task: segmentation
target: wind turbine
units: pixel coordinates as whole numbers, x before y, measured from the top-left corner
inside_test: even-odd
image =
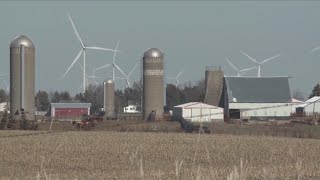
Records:
[[[179,77],[182,75],[183,71],[180,71],[176,77],[167,77],[167,79],[175,80],[176,84],[176,87],[178,87],[179,83]]]
[[[112,78],[115,83],[115,71],[116,69],[121,72],[121,74],[125,77],[123,78],[128,79],[128,77],[121,68],[117,65],[115,61],[116,61],[116,55],[118,51],[119,41],[118,39],[116,46],[116,49],[114,51],[113,60],[111,66],[112,64]],[[110,64],[107,64],[103,66],[95,70],[98,70],[106,68],[110,66]],[[130,86],[130,83],[129,85],[127,80],[127,85]]]
[[[231,67],[237,71],[237,76],[240,77],[243,75],[248,71],[259,68],[257,67],[248,68],[240,70],[232,63],[231,62],[228,58],[225,58],[225,59]]]
[[[280,54],[274,56],[264,60],[260,62],[259,62],[255,59],[250,56],[241,50],[239,51],[246,56],[252,61],[258,65],[258,77],[261,77],[261,65],[262,65],[267,62],[280,56]]]
[[[83,92],[85,92],[86,88],[86,50],[88,49],[93,50],[110,51],[116,52],[116,50],[115,50],[104,48],[92,46],[86,46],[83,42],[77,30],[69,13],[68,12],[68,16],[72,26],[75,34],[80,43],[81,47],[81,49],[71,64],[63,75],[64,78],[68,73],[69,71],[74,65],[78,60],[83,53]]]
[[[135,70],[139,62],[138,60],[137,62],[134,66],[129,73],[126,78],[126,83],[129,88],[131,87],[130,81],[130,77]]]
[[[131,85],[130,81],[131,81],[130,77],[135,70],[139,62],[140,61],[138,61],[126,77],[115,77],[115,79],[119,79],[127,81],[126,82],[126,87],[129,87],[130,89]]]

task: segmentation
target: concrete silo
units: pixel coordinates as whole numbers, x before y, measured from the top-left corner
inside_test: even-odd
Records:
[[[155,119],[160,119],[163,115],[164,97],[163,99],[164,91],[164,54],[158,49],[154,48],[150,48],[144,53],[143,60],[143,119],[148,120],[150,113],[155,112]]]
[[[108,118],[113,118],[115,115],[115,97],[114,86],[114,82],[111,80],[107,80],[109,81],[104,82],[104,101],[105,117]]]
[[[224,80],[224,74],[221,68],[215,67],[213,67],[209,66],[211,67],[206,67],[205,76],[205,98],[204,102],[207,104],[215,106],[219,106],[220,105],[220,101],[222,97],[223,88]]]
[[[27,36],[22,35],[17,37],[11,42],[10,47],[10,111],[13,118],[18,117],[20,118],[22,116],[15,116],[17,115],[21,115],[21,109],[23,109],[28,119],[34,119],[35,105],[35,48],[33,42]]]

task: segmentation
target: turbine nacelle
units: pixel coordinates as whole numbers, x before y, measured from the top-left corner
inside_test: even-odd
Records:
[[[250,59],[252,61],[258,65],[258,77],[261,77],[261,66],[265,63],[269,61],[278,57],[280,57],[280,54],[273,56],[267,59],[265,59],[259,62],[259,61],[253,58],[243,51],[241,49],[240,52]]]

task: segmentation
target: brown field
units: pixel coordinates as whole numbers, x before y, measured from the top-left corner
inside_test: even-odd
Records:
[[[320,145],[319,140],[292,138],[282,138],[259,136],[245,136],[201,134],[171,133],[116,132],[100,131],[76,131],[47,133],[40,131],[36,132],[18,131],[0,131],[0,179],[228,179],[320,179]]]

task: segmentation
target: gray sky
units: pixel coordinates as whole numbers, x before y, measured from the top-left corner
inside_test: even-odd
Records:
[[[117,62],[127,73],[141,57],[144,51],[151,47],[160,48],[165,54],[167,76],[175,76],[180,70],[186,69],[180,81],[194,81],[204,78],[204,70],[207,65],[217,66],[221,65],[228,76],[237,74],[225,63],[224,57],[228,57],[239,68],[253,67],[253,63],[238,51],[241,50],[258,59],[265,59],[280,53],[281,58],[267,63],[262,67],[262,75],[269,76],[293,76],[290,81],[291,89],[299,89],[309,96],[314,85],[318,82],[320,62],[320,51],[311,54],[310,50],[320,44],[320,3],[315,1],[305,2],[254,2],[250,1],[234,2],[184,2],[180,1],[168,2],[148,2],[144,1],[124,2],[103,1],[89,2],[78,1],[62,2],[31,2],[6,2],[0,1],[0,73],[9,73],[9,44],[16,35],[25,34],[34,41],[36,48],[36,89],[49,90],[67,90],[73,93],[79,92],[82,81],[82,72],[78,64],[69,73],[65,79],[60,79],[63,73],[73,60],[80,49],[80,45],[75,36],[67,16],[67,10],[71,13],[80,35],[87,45],[95,45],[107,48],[115,48],[116,42],[120,40],[120,52]],[[111,62],[113,54],[106,52],[87,51],[87,69],[91,73],[93,68],[98,67]],[[98,75],[106,78],[111,75],[111,69],[103,71]],[[133,78],[139,78],[139,70],[133,74]],[[119,82],[117,87],[124,87],[124,82]],[[257,71],[253,71],[247,75],[256,75]]]

